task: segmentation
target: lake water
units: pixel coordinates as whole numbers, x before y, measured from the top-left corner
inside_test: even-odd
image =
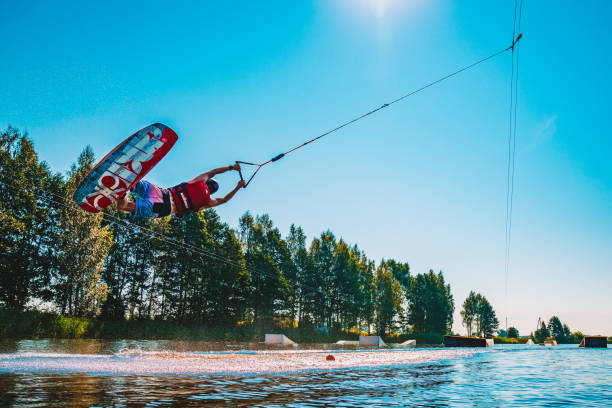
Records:
[[[580,349],[575,345],[552,347],[501,345],[486,349],[448,349],[442,348],[342,349],[329,345],[315,345],[304,347],[269,348],[258,344],[232,344],[170,341],[150,341],[41,340],[37,341],[0,341],[0,406],[31,407],[76,406],[91,407],[114,406],[290,406],[297,407],[320,406],[342,406],[501,407],[612,407],[612,349]],[[334,361],[325,360],[328,354],[334,355]]]

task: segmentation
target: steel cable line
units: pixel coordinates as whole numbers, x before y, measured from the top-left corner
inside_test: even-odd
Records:
[[[121,218],[105,212],[103,212],[103,217],[107,217],[115,220],[121,223],[122,226],[132,229],[132,231],[140,230],[148,233],[154,237],[161,240],[174,245],[178,245],[201,252],[205,255],[217,260],[229,262],[236,266],[240,265],[236,263],[232,263],[232,261],[226,260],[218,255],[184,242],[182,242],[166,236],[149,228],[138,225]],[[51,202],[63,207],[67,207],[66,203],[49,198],[43,197],[36,194],[32,194],[36,197],[44,201]],[[43,191],[62,200],[67,200],[72,206],[73,202],[70,198],[59,195],[46,190]],[[5,181],[4,184],[15,190],[22,190]]]
[[[240,268],[244,266],[227,258],[226,258],[188,243],[182,242],[155,231],[149,228],[138,225],[121,218],[105,212],[103,212],[103,217],[107,217],[118,221],[122,226],[130,229],[135,232],[139,231],[143,233],[147,233],[151,238],[156,239],[187,250],[196,252],[200,255]],[[63,207],[67,207],[67,203],[61,202],[66,199],[72,205],[76,205],[70,198],[45,190],[44,191],[49,194],[58,198],[62,201],[58,201],[50,198],[44,197],[34,193],[30,190],[29,192],[39,199],[56,204]],[[244,267],[251,271],[275,278],[276,275],[257,268],[249,268],[245,265]],[[319,292],[319,288],[317,288],[301,283],[299,287],[310,289],[315,292]],[[5,181],[3,183],[15,191],[25,191]]]
[[[457,70],[406,94],[380,106],[351,120],[347,121],[332,129],[293,148],[283,153],[277,155],[265,162],[261,163],[257,163],[241,161],[236,162],[257,167],[255,171],[247,181],[245,187],[247,187],[263,166],[281,159],[286,155],[345,127],[409,97],[458,74],[474,67],[507,51],[512,50],[522,37],[520,33],[515,39],[513,34],[513,40],[510,46]],[[242,180],[244,180],[241,170],[239,173]]]
[[[285,152],[278,155],[263,163],[255,163],[240,161],[236,161],[239,163],[256,166],[258,167],[252,176],[247,180],[246,186],[250,183],[260,170],[264,166],[272,162],[279,160],[288,154],[360,120],[426,89],[495,57],[507,51],[514,51],[514,48],[522,37],[520,33],[515,39],[513,34],[513,40],[510,46],[468,65],[395,99],[338,126]],[[243,267],[240,264],[190,244],[173,239],[157,232],[149,228],[143,227],[107,213],[103,215],[116,220],[122,225],[135,231],[136,229],[148,233],[154,237],[170,244],[192,250],[204,256],[238,267]],[[34,194],[37,198],[51,202],[66,207],[65,203],[60,202]],[[63,200],[67,199],[71,202],[73,201],[69,199],[46,190],[44,191]],[[250,269],[254,271],[271,276],[273,275],[258,269]],[[5,181],[4,184],[16,190],[21,190]],[[320,289],[305,285],[300,286],[318,291]],[[244,180],[240,170],[240,177]]]
[[[517,122],[518,100],[518,85],[519,63],[520,44],[516,44],[516,59],[514,53],[514,46],[512,50],[512,65],[510,87],[509,131],[508,138],[508,155],[507,178],[506,203],[505,242],[504,272],[505,276],[506,329],[507,331],[507,314],[508,306],[507,302],[510,261],[511,235],[514,187]],[[523,0],[515,0],[515,4],[513,30],[513,39],[517,31],[520,33],[521,25]],[[517,18],[517,10],[518,12],[518,21]]]

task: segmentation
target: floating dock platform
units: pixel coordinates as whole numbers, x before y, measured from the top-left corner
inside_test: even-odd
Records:
[[[345,346],[343,345],[357,346],[359,345],[359,341],[343,340],[339,340],[335,343],[338,345],[340,345]]]
[[[607,348],[607,337],[603,336],[585,336],[579,345],[579,347],[584,348]]]
[[[448,336],[444,336],[444,343],[445,347],[493,347],[494,343],[493,339],[489,339],[476,337],[458,336],[450,336],[446,335]]]
[[[383,346],[386,344],[385,343],[380,336],[359,336],[359,345],[362,346]]]
[[[296,343],[283,334],[265,334],[265,344],[268,345],[292,345],[296,344]]]

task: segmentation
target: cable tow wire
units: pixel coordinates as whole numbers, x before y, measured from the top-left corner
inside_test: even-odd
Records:
[[[518,83],[520,46],[518,43],[522,36],[520,32],[521,27],[523,0],[515,0],[515,4],[513,30],[512,60],[512,65],[510,83],[510,98],[509,121],[508,147],[507,170],[506,211],[505,234],[505,255],[504,264],[505,286],[504,294],[506,306],[506,331],[508,328],[508,289],[510,262],[511,232],[512,228],[513,197],[514,187],[517,122],[518,98]],[[515,38],[517,31],[519,34]],[[516,56],[515,53],[515,44],[516,46]]]
[[[165,235],[150,228],[133,223],[124,218],[116,216],[105,210],[102,217],[113,220],[120,226],[128,229],[136,233],[148,235],[150,239],[156,239],[162,242],[195,254],[238,268],[242,268],[246,267],[249,272],[276,278],[277,274],[247,265],[243,265],[233,260],[200,247]],[[41,188],[39,190],[43,191],[54,198],[46,197],[35,193],[33,189],[26,189],[20,188],[0,178],[0,182],[14,191],[27,192],[48,203],[53,203],[61,207],[76,206],[72,199],[70,194],[66,197]],[[316,293],[321,289],[300,282],[301,289],[308,289]]]
[[[283,153],[277,155],[265,162],[261,163],[256,163],[241,161],[235,161],[238,163],[257,167],[255,171],[246,182],[247,187],[261,169],[265,165],[279,160],[285,156],[311,143],[360,120],[409,97],[458,74],[470,69],[507,51],[513,51],[523,35],[519,33],[510,46],[455,71],[406,94],[380,106],[351,120],[347,121],[332,129],[291,149]],[[241,180],[244,180],[241,170],[240,172]]]

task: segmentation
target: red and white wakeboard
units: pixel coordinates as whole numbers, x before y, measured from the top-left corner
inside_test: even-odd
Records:
[[[127,138],[110,152],[99,162],[94,167],[86,176],[73,195],[74,201],[86,211],[93,213],[101,211],[123,196],[155,166],[168,152],[176,142],[178,138],[177,134],[169,127],[159,123],[155,123],[140,130]]]

